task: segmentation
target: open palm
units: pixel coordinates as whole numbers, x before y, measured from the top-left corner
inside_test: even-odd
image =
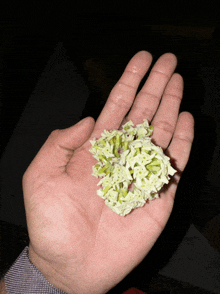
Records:
[[[151,54],[145,51],[140,51],[129,62],[123,74],[113,89],[96,123],[92,117],[87,117],[81,124],[77,124],[67,129],[53,131],[26,171],[23,178],[23,188],[28,230],[30,239],[29,250],[30,259],[41,272],[57,287],[68,293],[106,293],[117,284],[143,260],[150,250],[165,227],[172,210],[176,189],[182,173],[188,161],[194,134],[194,121],[192,115],[187,112],[178,114],[183,92],[183,80],[181,76],[174,72],[177,62],[176,57],[170,53],[163,54],[155,64],[150,73],[148,78],[140,92],[136,93],[140,82],[150,67],[152,60]],[[143,122],[146,118],[154,128],[152,140],[157,145],[161,146],[166,154],[171,158],[173,167],[179,171],[160,194],[160,198],[146,203],[144,207],[136,209],[126,216],[122,217],[111,210],[97,194],[97,184],[100,180],[92,176],[92,166],[97,162],[89,151],[91,147],[90,140],[100,137],[104,129],[110,130],[120,129],[123,124],[129,120],[133,121],[135,125]]]

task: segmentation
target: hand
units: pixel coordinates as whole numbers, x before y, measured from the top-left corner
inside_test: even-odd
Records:
[[[123,74],[111,92],[106,104],[96,122],[90,117],[67,129],[53,131],[25,173],[23,179],[23,188],[28,230],[30,239],[29,250],[30,259],[41,272],[57,287],[68,293],[106,293],[117,284],[137,266],[149,252],[163,230],[172,211],[176,189],[182,173],[188,161],[194,134],[194,121],[192,115],[187,112],[178,114],[183,92],[183,80],[181,76],[174,72],[177,62],[176,57],[170,53],[162,55],[154,65],[146,82],[140,92],[135,96],[140,82],[150,67],[152,60],[151,54],[145,51],[140,51],[129,62]],[[99,180],[92,175],[92,167],[96,162],[89,150],[91,146],[89,140],[100,137],[104,129],[110,130],[119,129],[127,120],[132,120],[135,125],[143,122],[144,117],[154,125],[153,142],[162,147],[167,155],[172,158],[173,167],[179,171],[160,194],[160,198],[146,203],[144,207],[136,209],[124,217],[113,212],[96,193]]]

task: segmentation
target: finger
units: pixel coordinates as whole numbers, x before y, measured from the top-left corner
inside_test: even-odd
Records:
[[[42,174],[46,174],[50,176],[55,174],[56,175],[61,172],[65,171],[66,166],[73,155],[74,151],[81,146],[87,141],[91,134],[95,123],[93,117],[88,117],[71,127],[66,129],[58,130],[53,131],[48,138],[30,165],[28,169],[29,171],[34,169],[37,173]]]
[[[177,173],[172,177],[167,188],[163,192],[162,194],[166,194],[165,198],[169,196],[169,199],[174,199],[179,182],[182,174],[188,162],[194,138],[194,119],[191,113],[186,112],[182,112],[179,116],[174,134],[171,142],[169,147],[164,153],[171,158],[171,163],[172,167],[176,169]]]
[[[183,78],[178,74],[173,74],[173,75],[168,84],[166,88],[162,98],[161,103],[151,124],[154,128],[153,130],[152,141],[162,148],[164,149],[167,148],[173,135],[177,121],[179,112],[179,108],[181,103],[183,91]]]
[[[175,179],[179,178],[179,177],[184,170],[186,166],[189,159],[191,149],[194,137],[194,119],[192,115],[188,112],[182,112],[179,116],[177,123],[172,140],[168,149],[164,152],[171,158],[172,166],[179,172]]]
[[[175,55],[171,53],[166,53],[161,56],[157,61],[153,67],[148,78],[140,92],[138,94],[135,100],[131,110],[128,115],[126,121],[132,120],[135,125],[143,122],[143,119],[148,119],[146,120],[151,121],[157,109],[161,99],[163,92],[175,69],[177,64],[177,59]]]
[[[127,113],[131,106],[135,97],[136,92],[141,81],[144,76],[149,68],[152,61],[152,57],[150,53],[145,51],[140,51],[131,59],[126,67],[124,72],[119,80],[112,90],[106,103],[101,113],[96,122],[93,134],[91,135],[94,137],[99,137],[103,131],[105,129],[109,130],[118,129],[124,117]]]

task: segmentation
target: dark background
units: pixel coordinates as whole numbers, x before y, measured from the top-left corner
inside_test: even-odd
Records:
[[[1,139],[1,150],[3,154],[18,121],[50,56],[58,42],[62,42],[67,54],[77,68],[89,89],[89,98],[81,117],[92,116],[97,118],[112,88],[120,77],[130,58],[140,50],[148,50],[153,56],[154,63],[161,54],[168,52],[174,53],[178,59],[177,71],[184,77],[184,97],[180,111],[190,111],[195,119],[195,138],[190,159],[179,186],[174,208],[166,228],[148,256],[140,266],[123,281],[112,293],[120,293],[132,285],[149,292],[149,284],[152,279],[157,277],[157,287],[164,290],[177,289],[189,289],[175,281],[165,280],[157,276],[158,270],[166,264],[192,223],[203,233],[209,221],[220,214],[218,158],[218,144],[220,115],[219,117],[220,42],[219,9],[216,1],[121,1],[119,6],[116,2],[91,1],[85,2],[81,1],[41,4],[37,1],[26,2],[8,1],[2,5],[0,23],[0,51]],[[16,221],[6,221],[0,216],[0,275],[4,273],[22,250],[29,243],[25,220],[25,215],[21,213],[15,216]],[[141,274],[149,262],[152,268],[144,281]],[[213,247],[218,248],[219,242],[214,241]],[[13,186],[13,174],[10,182]],[[200,293],[207,293],[196,289]]]

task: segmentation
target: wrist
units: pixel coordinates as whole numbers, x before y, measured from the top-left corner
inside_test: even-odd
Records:
[[[29,258],[31,262],[45,277],[53,286],[60,289],[66,293],[71,294],[77,294],[79,293],[84,294],[88,293],[95,294],[105,294],[112,288],[106,289],[105,285],[103,285],[102,280],[98,282],[87,275],[86,270],[83,270],[83,275],[81,270],[78,270],[76,266],[68,270],[64,264],[69,262],[60,262],[59,265],[53,265],[49,262],[37,254],[34,250],[30,244],[29,249]],[[53,260],[55,259],[50,259]]]
[[[8,294],[8,292],[6,290],[5,282],[3,278],[0,282],[0,293],[3,294]]]
[[[58,288],[51,283],[44,275],[30,260],[28,254],[28,247],[25,247],[19,256],[10,268],[4,277],[5,287],[8,293],[13,294],[39,293],[63,294],[67,294],[62,289]],[[2,286],[4,290],[4,283]]]
[[[30,244],[28,252],[28,256],[30,261],[44,276],[54,287],[58,288],[66,293],[70,294],[74,294],[68,286],[67,287],[65,281],[65,277],[61,276],[48,262],[36,254],[31,245]]]

